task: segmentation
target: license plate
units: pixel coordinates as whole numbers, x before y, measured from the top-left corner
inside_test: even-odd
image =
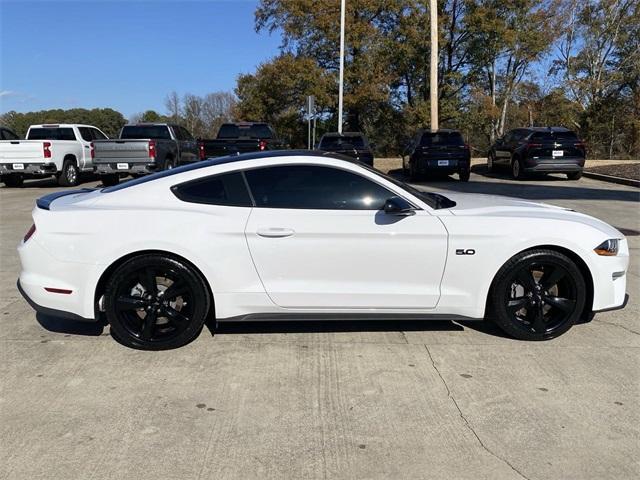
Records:
[[[24,170],[24,164],[20,163],[14,163],[12,166],[13,170]]]
[[[564,153],[563,150],[553,150],[552,153],[552,157],[563,157]]]
[[[449,165],[449,161],[447,160],[438,160],[438,166],[447,166]]]
[[[129,168],[129,164],[127,163],[117,163],[117,169],[120,170],[127,170]]]

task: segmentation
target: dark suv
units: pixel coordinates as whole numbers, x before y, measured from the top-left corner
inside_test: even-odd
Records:
[[[327,133],[322,136],[316,149],[324,151],[339,153],[353,158],[370,166],[373,166],[374,157],[372,148],[364,134],[359,132],[349,132],[339,133],[336,132],[332,133]]]
[[[487,165],[490,172],[501,166],[507,166],[511,169],[512,175],[515,179],[521,179],[529,173],[565,173],[570,180],[577,180],[581,178],[586,156],[585,144],[578,137],[575,132],[562,127],[531,127],[511,130],[502,138],[497,140],[488,152],[488,160]]]
[[[465,182],[469,180],[470,172],[470,148],[464,141],[461,133],[456,130],[441,129],[436,132],[431,132],[420,129],[402,153],[403,171],[412,180],[428,173],[448,175],[454,173],[458,173],[460,180]]]

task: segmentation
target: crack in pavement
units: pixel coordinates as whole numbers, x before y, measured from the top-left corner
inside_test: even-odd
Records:
[[[436,365],[435,361],[426,343],[424,346],[431,361],[433,367],[445,388],[448,396],[457,410],[466,427],[473,435],[484,450],[492,456],[505,464],[513,471],[525,480],[529,480],[529,478],[516,468],[507,460],[498,455],[486,446],[463,413],[444,378]]]
[[[596,318],[593,321],[612,326],[615,326],[627,331],[630,333],[637,335],[640,335],[640,332],[636,331],[625,326],[611,322],[604,321]]]

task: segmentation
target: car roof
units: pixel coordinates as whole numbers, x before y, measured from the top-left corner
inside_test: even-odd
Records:
[[[431,133],[435,134],[446,133],[459,133],[461,134],[460,130],[452,129],[439,129],[435,132],[431,132],[430,130],[424,129],[420,129],[419,132],[422,133]]]
[[[253,152],[249,153],[208,159],[171,169],[162,171],[124,182],[114,186],[103,188],[102,191],[106,193],[116,191],[162,178],[175,175],[181,173],[229,163],[236,163],[251,160],[270,158],[297,157],[301,156],[310,157],[330,158],[349,162],[359,164],[359,162],[353,158],[335,153],[315,150],[271,150],[273,151]]]
[[[54,123],[48,123],[46,124],[38,124],[30,125],[29,129],[30,128],[65,128],[78,127],[99,128],[93,125],[84,124]]]
[[[345,132],[341,133],[335,132],[328,132],[323,135],[323,137],[353,137],[360,136],[365,137],[365,134],[361,132]]]

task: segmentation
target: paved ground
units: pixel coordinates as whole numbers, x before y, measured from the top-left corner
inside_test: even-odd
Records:
[[[578,326],[559,339],[543,343],[526,343],[504,338],[494,329],[471,323],[435,322],[241,325],[225,327],[213,337],[207,330],[194,343],[175,351],[152,353],[127,350],[108,337],[108,330],[37,317],[16,292],[14,283],[19,268],[14,247],[29,226],[34,198],[53,190],[47,181],[19,190],[0,190],[0,479],[31,479],[362,478],[505,479],[634,479],[640,477],[640,354],[640,209],[639,190],[585,179],[575,183],[553,178],[515,183],[502,177],[486,177],[474,173],[469,184],[441,180],[430,185],[435,189],[505,194],[568,206],[599,217],[628,232],[633,256],[628,289],[633,296],[626,310],[598,315],[592,322]]]

